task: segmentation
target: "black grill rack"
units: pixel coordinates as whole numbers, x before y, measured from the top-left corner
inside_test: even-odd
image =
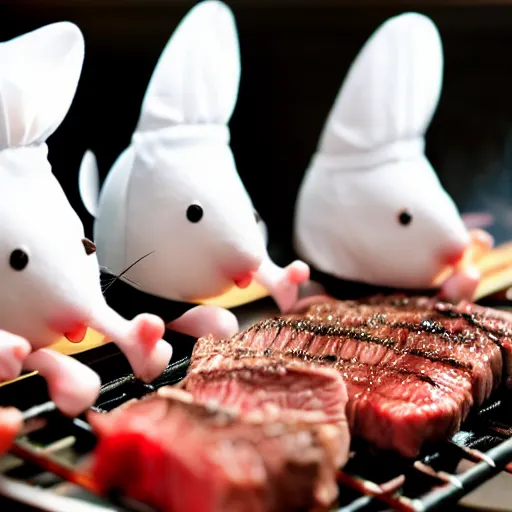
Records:
[[[502,471],[512,472],[512,410],[510,399],[498,393],[490,402],[469,417],[462,429],[451,440],[426,448],[418,460],[405,460],[394,454],[374,451],[361,441],[353,441],[351,458],[345,467],[339,471],[340,501],[331,509],[340,512],[365,512],[391,510],[418,512],[437,510],[452,510],[457,501]],[[3,474],[44,487],[49,487],[59,481],[67,480],[95,493],[94,484],[71,466],[59,460],[51,451],[63,439],[74,438],[73,451],[80,456],[90,453],[95,444],[95,437],[83,416],[73,420],[66,419],[57,412],[52,402],[42,399],[39,405],[24,408],[27,434],[18,440],[11,452],[25,463]],[[186,357],[168,367],[162,376],[150,385],[140,382],[130,373],[123,356],[111,345],[88,352],[85,361],[103,376],[105,384],[94,409],[106,412],[133,398],[139,398],[163,386],[178,383],[185,375],[190,361]],[[9,391],[0,393],[3,402],[9,403],[24,402],[33,404],[38,394],[43,397],[44,383],[36,384],[37,377],[30,377],[4,389]],[[111,503],[121,506],[121,510],[148,511],[147,507],[117,495],[106,497]],[[463,460],[472,464],[461,472],[456,469]]]

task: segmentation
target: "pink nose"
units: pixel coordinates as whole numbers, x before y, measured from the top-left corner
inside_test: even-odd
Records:
[[[247,288],[251,283],[253,279],[253,272],[245,272],[247,273],[238,274],[232,277],[233,281],[237,287],[243,289],[243,288]]]
[[[446,251],[442,252],[442,262],[448,265],[453,266],[459,263],[462,259],[465,253],[467,245],[460,245],[462,246],[453,247]]]
[[[235,283],[237,287],[244,288],[250,285],[264,258],[264,253],[260,254],[256,253],[239,253],[236,259],[232,259],[228,265],[224,267],[224,273],[227,275],[228,279]]]
[[[87,322],[83,316],[71,309],[69,312],[63,314],[49,322],[49,327],[54,331],[64,336],[65,338],[74,343],[80,343],[85,337],[88,329]]]

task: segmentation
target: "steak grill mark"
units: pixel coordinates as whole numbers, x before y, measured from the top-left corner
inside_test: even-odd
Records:
[[[438,313],[446,317],[451,318],[463,319],[471,325],[487,333],[490,340],[501,348],[504,346],[500,338],[507,337],[512,334],[497,328],[492,328],[486,325],[482,322],[483,316],[475,313],[471,314],[443,308],[444,309],[437,309]]]
[[[473,367],[470,363],[466,363],[452,358],[439,356],[433,351],[414,349],[401,348],[396,346],[396,340],[392,338],[381,338],[370,335],[363,331],[358,331],[356,326],[349,328],[326,324],[317,324],[305,319],[294,319],[274,318],[265,321],[250,328],[245,332],[243,338],[253,331],[259,331],[265,329],[277,329],[276,335],[273,341],[269,344],[268,349],[271,349],[273,344],[278,338],[283,328],[289,328],[296,332],[304,332],[312,335],[310,340],[310,344],[316,336],[329,337],[340,337],[347,338],[351,340],[377,344],[383,346],[392,350],[399,354],[408,355],[415,355],[434,362],[439,362],[462,370],[471,371]],[[387,322],[383,319],[381,323],[389,327],[397,326]],[[410,330],[408,324],[399,327]],[[370,325],[366,322],[361,324],[361,328]],[[412,328],[416,329],[417,325],[411,324]],[[304,350],[307,354],[308,345]],[[450,341],[442,338],[439,338],[444,341]],[[433,333],[430,330],[425,332]]]
[[[251,358],[266,357],[270,359],[275,356],[294,359],[314,364],[322,364],[329,363],[334,368],[341,372],[344,366],[356,363],[368,367],[373,367],[369,363],[365,363],[352,359],[346,359],[332,355],[312,355],[301,349],[296,349],[284,351],[274,351],[270,348],[266,348],[262,351],[258,351],[247,348],[238,347],[233,357],[234,360],[240,360],[246,358]],[[393,373],[411,376],[434,387],[441,387],[434,379],[427,375],[411,370],[399,367],[386,363],[381,363],[378,365],[380,369],[384,369]],[[222,351],[211,351],[211,357],[222,355]],[[222,370],[211,370],[208,375],[224,372]],[[201,377],[200,373],[197,377]]]
[[[442,303],[430,300],[431,306],[439,316],[447,318],[458,319],[463,319],[470,325],[487,333],[492,341],[502,348],[503,344],[500,338],[508,337],[512,337],[512,329],[508,329],[492,328],[484,323],[486,310],[482,307],[471,304],[472,309],[478,310],[470,313],[456,310],[456,307],[448,303]],[[416,303],[416,299],[404,298],[394,298],[382,301],[383,305],[388,305],[405,310],[409,309],[414,310]],[[374,306],[379,304],[379,298],[372,298],[367,305]],[[502,322],[504,321],[500,318],[491,318]],[[358,304],[366,305],[363,301],[362,302]],[[414,323],[412,326],[417,327]],[[354,301],[352,304],[356,304]]]

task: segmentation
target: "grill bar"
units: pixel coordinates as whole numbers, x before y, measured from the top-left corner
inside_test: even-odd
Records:
[[[85,473],[73,469],[58,461],[54,460],[49,456],[38,453],[31,449],[26,447],[21,442],[17,442],[11,447],[10,452],[27,462],[34,464],[68,482],[76,485],[90,492],[99,496],[104,496],[92,478]],[[133,512],[157,512],[148,506],[130,498],[115,493],[111,493],[108,497],[113,504],[118,505]]]
[[[99,489],[91,478],[85,474],[68,467],[61,463],[53,460],[49,457],[38,453],[24,446],[21,442],[17,442],[11,447],[10,452],[27,462],[34,464],[49,472],[94,494],[101,494]]]
[[[456,477],[461,485],[457,486],[451,483],[432,491],[421,500],[426,510],[436,510],[445,505],[457,501],[461,498],[501,472],[512,458],[512,437],[499,445],[489,450],[486,455],[493,461],[494,467],[483,461],[475,465],[462,474]]]
[[[405,497],[399,496],[395,497],[389,492],[385,492],[379,485],[367,480],[363,480],[348,474],[340,470],[337,474],[337,478],[339,483],[346,485],[366,496],[376,498],[389,505],[395,510],[399,512],[414,512],[418,510],[414,505],[413,501]],[[341,510],[346,510],[344,509],[338,509],[338,512]]]

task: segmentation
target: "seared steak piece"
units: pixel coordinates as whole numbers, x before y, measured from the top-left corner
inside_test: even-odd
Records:
[[[454,435],[472,407],[481,404],[501,382],[505,358],[506,367],[510,356],[511,325],[502,317],[484,308],[466,304],[454,306],[428,298],[376,297],[363,301],[333,301],[312,306],[305,314],[264,320],[229,340],[218,341],[208,338],[199,340],[195,347],[188,375],[183,387],[199,398],[207,394],[208,380],[217,388],[219,379],[210,377],[214,373],[228,375],[232,369],[237,373],[241,365],[251,366],[253,361],[286,361],[299,360],[334,368],[343,376],[349,395],[347,415],[352,434],[366,439],[382,449],[393,449],[408,457],[416,457],[424,442],[432,442]],[[220,395],[228,402],[236,402],[237,397],[226,393]],[[196,384],[200,377],[204,384]]]
[[[94,478],[105,493],[114,489],[164,512],[273,512],[307,510],[317,505],[328,506],[337,498],[336,469],[347,456],[347,426],[339,418],[345,402],[335,405],[326,414],[300,416],[299,411],[280,420],[279,408],[258,408],[241,415],[211,403],[205,404],[193,403],[191,395],[174,387],[166,387],[143,399],[130,402],[106,414],[91,414],[89,418],[99,438],[92,471]],[[346,401],[346,391],[342,380],[337,373],[318,370],[332,391]]]
[[[330,424],[346,425],[345,409],[348,398],[345,385],[339,373],[332,369],[322,368],[318,365],[299,362],[274,360],[270,357],[256,358],[249,357],[238,360],[226,359],[220,356],[202,371],[193,371],[178,385],[193,395],[195,402],[208,403],[216,403],[236,411],[241,414],[260,409],[264,410],[270,421],[270,411],[275,411],[276,417],[281,421],[307,421],[317,424]],[[346,449],[341,450],[345,458],[348,452],[348,426]],[[344,459],[337,464],[344,464]]]
[[[486,332],[490,340],[500,347],[503,360],[503,375],[506,387],[512,390],[512,313],[488,308],[465,302],[461,302],[455,306],[448,304],[439,306],[445,316],[455,318],[462,316],[466,321],[477,328]]]

